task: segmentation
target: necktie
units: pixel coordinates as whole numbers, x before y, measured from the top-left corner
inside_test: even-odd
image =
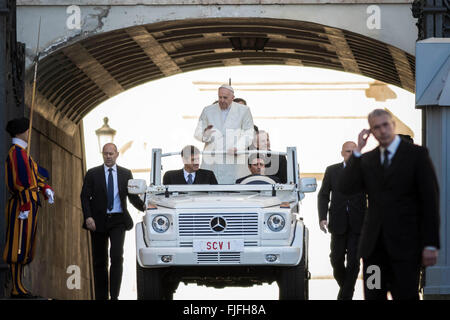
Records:
[[[188,174],[187,184],[188,182],[188,184],[192,184],[193,183],[192,174]]]
[[[382,164],[383,168],[383,169],[387,169],[389,166],[389,152],[390,154],[389,150],[385,149],[384,152],[384,159]]]
[[[114,198],[114,185],[112,173],[113,168],[109,168],[108,171],[109,171],[107,189],[107,207],[110,212],[113,208]]]

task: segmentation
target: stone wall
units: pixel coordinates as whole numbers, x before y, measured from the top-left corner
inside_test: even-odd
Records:
[[[51,206],[45,201],[42,205],[39,218],[35,259],[25,270],[25,284],[31,289],[33,293],[45,297],[60,299],[90,299],[92,294],[91,285],[91,269],[89,237],[88,232],[81,228],[83,218],[79,195],[80,195],[85,169],[82,125],[80,125],[73,136],[68,135],[34,112],[31,146],[31,155],[40,165],[48,170],[51,178],[50,184],[55,191],[55,203]],[[67,280],[74,280],[74,268],[69,266],[78,266],[80,273],[80,288],[68,289]],[[69,281],[74,286],[75,282]]]

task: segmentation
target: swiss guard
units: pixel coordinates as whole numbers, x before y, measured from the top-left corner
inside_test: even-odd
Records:
[[[3,254],[4,261],[9,264],[12,277],[12,287],[11,298],[26,299],[35,297],[25,288],[22,282],[23,268],[33,260],[35,248],[35,242],[38,218],[38,208],[40,205],[39,191],[43,194],[45,199],[51,204],[54,202],[54,192],[51,188],[45,181],[49,179],[48,172],[39,166],[27,153],[27,144],[30,121],[26,118],[19,118],[9,121],[5,130],[12,136],[12,145],[9,151],[6,161],[6,183],[11,196],[8,201],[5,212],[6,214],[6,235],[5,248]]]

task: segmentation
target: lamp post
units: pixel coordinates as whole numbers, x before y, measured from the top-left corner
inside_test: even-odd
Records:
[[[98,138],[99,149],[100,153],[102,153],[102,149],[105,144],[108,143],[112,143],[114,139],[115,133],[116,135],[116,130],[112,129],[108,124],[109,118],[108,120],[108,116],[103,119],[104,123],[103,126],[96,130],[95,132]]]

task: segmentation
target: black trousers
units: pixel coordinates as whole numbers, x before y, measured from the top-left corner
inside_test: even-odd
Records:
[[[341,300],[351,300],[353,296],[355,284],[359,273],[360,267],[359,257],[357,253],[359,237],[359,234],[350,231],[343,234],[331,234],[331,240],[330,245],[331,251],[330,256],[330,260],[333,270],[333,275],[340,288],[338,299]]]
[[[93,260],[95,294],[96,300],[108,300],[109,296],[113,300],[118,298],[122,279],[123,267],[123,250],[126,230],[123,218],[123,214],[115,214],[108,215],[106,222],[106,232],[91,232],[91,240]],[[109,254],[111,262],[109,277],[108,276],[108,245],[110,244]]]
[[[399,260],[389,255],[381,236],[378,239],[377,244],[370,256],[363,259],[364,296],[366,300],[387,300],[387,292],[390,292],[394,300],[419,300],[420,259],[420,255],[409,260]]]

